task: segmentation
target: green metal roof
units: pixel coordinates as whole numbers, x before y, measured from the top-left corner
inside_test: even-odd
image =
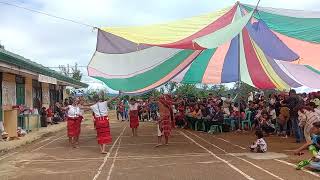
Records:
[[[60,72],[55,71],[43,66],[43,65],[37,63],[18,55],[5,50],[0,48],[0,62],[2,62],[16,66],[30,71],[33,72],[51,77],[55,78],[58,80],[67,82],[71,84],[83,87],[88,87],[88,85],[72,78],[59,73]]]

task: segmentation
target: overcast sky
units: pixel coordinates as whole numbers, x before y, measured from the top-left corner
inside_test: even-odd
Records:
[[[0,4],[0,41],[5,47],[8,50],[23,56],[46,66],[56,66],[64,64],[73,64],[76,62],[80,65],[87,65],[95,49],[96,37],[96,31],[92,30],[91,28],[56,19],[42,15],[31,13],[22,9]],[[128,0],[0,0],[3,2],[9,2],[21,6],[67,18],[93,25],[98,27],[107,26],[138,25],[165,22],[201,14],[214,11],[224,7],[232,5],[237,1],[233,0]],[[267,6],[292,9],[315,10],[320,11],[320,0],[261,0],[260,6]],[[256,4],[257,0],[245,0],[241,3]]]

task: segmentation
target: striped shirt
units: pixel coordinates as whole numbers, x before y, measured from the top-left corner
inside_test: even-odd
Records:
[[[299,126],[302,127],[306,126],[307,127],[312,127],[314,122],[316,122],[320,121],[318,114],[316,112],[310,111],[305,110],[304,113],[299,112]]]

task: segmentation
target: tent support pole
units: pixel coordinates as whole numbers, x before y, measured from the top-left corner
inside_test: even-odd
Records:
[[[239,119],[238,123],[239,121],[238,127],[239,125],[239,129],[241,129],[241,97],[240,99],[241,95],[241,80],[240,65],[240,34],[238,34],[238,83],[239,87],[238,94],[239,92],[238,101]]]

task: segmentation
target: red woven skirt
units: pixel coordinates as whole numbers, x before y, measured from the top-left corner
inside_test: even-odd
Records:
[[[80,115],[76,121],[77,121],[77,136],[79,136],[81,131],[81,123],[83,119],[82,115],[81,117]]]
[[[105,117],[95,117],[95,126],[97,133],[97,138],[98,144],[108,144],[112,142],[112,138],[110,132],[109,120],[107,116],[103,116]]]
[[[79,128],[79,124],[78,120],[79,122],[78,118],[69,118],[71,117],[67,118],[67,133],[68,137],[75,137],[79,136],[80,131]]]
[[[138,110],[132,110],[129,112],[130,120],[130,128],[137,128],[139,125],[139,119]]]

